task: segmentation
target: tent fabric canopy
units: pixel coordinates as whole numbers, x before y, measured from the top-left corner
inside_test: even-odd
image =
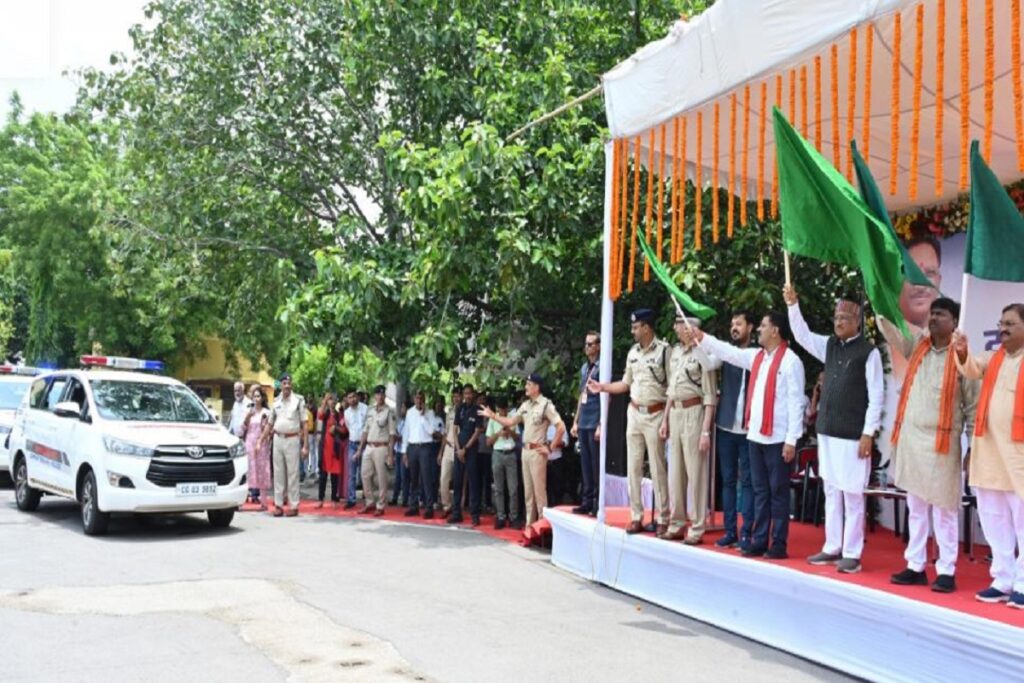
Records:
[[[688,130],[684,169],[688,177],[695,178],[699,154],[702,181],[728,189],[751,200],[772,197],[774,142],[769,110],[778,105],[798,130],[848,177],[853,178],[849,143],[856,139],[892,211],[949,201],[965,191],[970,138],[990,142],[989,165],[1004,184],[1024,176],[1024,154],[1019,154],[1020,51],[1011,46],[1021,38],[1013,23],[1015,0],[720,0],[691,22],[677,21],[664,39],[648,44],[602,77],[608,121],[613,138],[626,139],[645,165],[653,132],[655,158],[680,154],[675,131]],[[961,119],[963,86],[967,89],[967,118]],[[696,131],[698,113],[703,126],[698,150]],[[937,89],[941,83],[942,106],[937,108]],[[660,145],[662,126],[666,132],[666,145]],[[865,68],[870,49],[871,69]],[[688,126],[674,125],[681,117]],[[764,125],[764,144],[758,139]]]

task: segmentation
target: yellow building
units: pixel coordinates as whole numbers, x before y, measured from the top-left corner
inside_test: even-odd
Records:
[[[268,401],[273,397],[274,378],[269,374],[267,365],[264,361],[259,368],[254,368],[247,358],[240,355],[235,356],[236,371],[229,366],[225,343],[218,338],[208,338],[203,341],[204,351],[193,362],[181,366],[175,373],[175,377],[189,386],[223,419],[231,410],[234,402],[233,387],[234,382],[241,381],[245,384],[247,390],[254,384],[261,384],[267,393]]]

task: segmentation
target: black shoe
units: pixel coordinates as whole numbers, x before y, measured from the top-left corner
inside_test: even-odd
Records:
[[[524,527],[524,522],[521,520],[516,520],[509,523],[509,528],[515,530],[522,530]]]
[[[434,512],[432,508],[428,508],[424,513],[423,515],[423,519],[433,519],[434,516]]]
[[[764,554],[764,559],[779,560],[787,559],[789,557],[784,546],[774,545]]]
[[[419,516],[419,507],[410,507],[405,511],[404,516],[408,517]]]
[[[763,546],[753,545],[753,544],[748,546],[748,547],[741,551],[741,556],[746,557],[760,557],[765,556],[767,550]]]
[[[955,576],[939,574],[931,586],[932,591],[940,593],[953,593],[956,589]]]
[[[908,567],[900,572],[891,576],[890,583],[898,585],[928,585],[928,580],[925,571],[914,571]]]
[[[499,518],[495,522],[494,527],[497,531],[505,528],[507,522],[503,519]]]
[[[396,497],[392,497],[388,503],[392,506],[397,506],[398,504],[398,498]]]
[[[735,535],[731,534],[727,534],[715,542],[715,546],[721,548],[730,548],[734,547],[738,545],[738,539]]]
[[[477,527],[481,525],[481,521],[479,516],[472,516],[471,520],[472,524],[473,527]]]
[[[592,511],[589,506],[581,505],[576,507],[572,508],[572,512],[575,514],[588,514]]]
[[[591,509],[587,514],[591,517],[596,518],[597,514],[597,510],[595,509]]]
[[[463,521],[463,516],[460,514],[451,514],[446,519],[447,523],[452,524],[461,524]]]
[[[352,509],[356,506],[356,502],[354,501],[347,501],[343,507],[343,509],[348,510]]]

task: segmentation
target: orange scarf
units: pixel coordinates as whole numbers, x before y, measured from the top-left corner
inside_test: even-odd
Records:
[[[979,398],[975,430],[975,436],[984,436],[990,404],[997,377],[1006,354],[1005,348],[1001,347],[993,356],[985,373]],[[1015,393],[1015,397],[1011,431],[1011,439],[1016,442],[1024,442],[1024,363],[1022,363],[1018,375]]]
[[[942,454],[949,454],[954,408],[954,401],[956,394],[957,370],[953,355],[954,351],[950,349],[947,354],[941,387],[939,421],[936,437],[936,452]],[[918,344],[909,360],[890,442],[895,445],[899,438],[906,408],[915,377],[921,363],[931,347],[931,339],[925,336]]]

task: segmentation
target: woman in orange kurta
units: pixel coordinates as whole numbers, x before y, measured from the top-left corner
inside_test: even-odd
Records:
[[[334,393],[328,393],[324,398],[317,415],[322,425],[322,435],[319,467],[318,498],[317,508],[323,507],[328,477],[330,478],[332,506],[336,508],[340,500],[339,482],[344,481],[345,465],[349,434],[343,413],[339,410]]]

